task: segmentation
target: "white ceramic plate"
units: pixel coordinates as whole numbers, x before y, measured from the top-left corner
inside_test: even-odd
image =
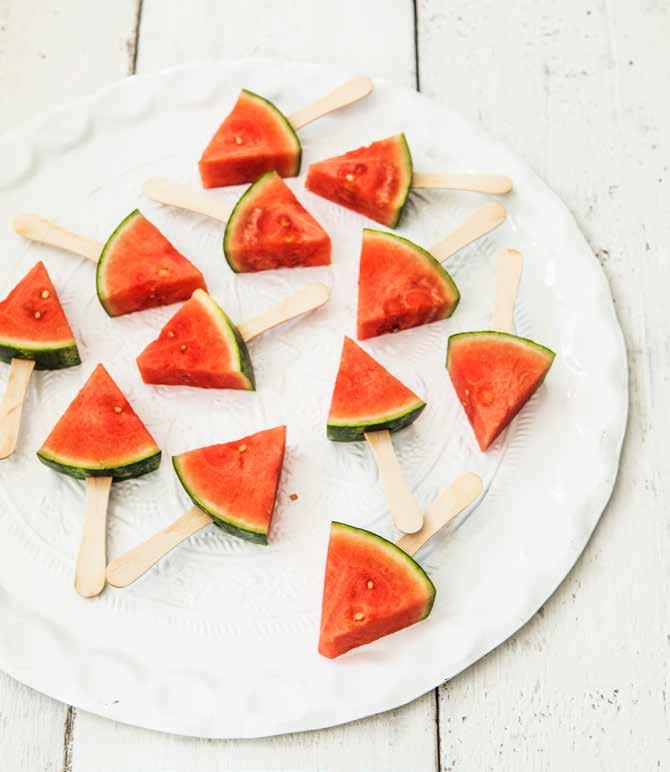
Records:
[[[447,262],[464,298],[453,319],[370,341],[365,347],[430,404],[418,423],[393,437],[404,469],[423,506],[459,473],[471,469],[484,477],[487,491],[482,503],[417,555],[439,589],[430,620],[331,662],[316,654],[322,581],[330,519],[340,519],[393,536],[372,457],[365,445],[328,443],[325,422],[343,334],[354,335],[358,257],[363,219],[305,191],[302,177],[288,182],[334,239],[333,267],[233,276],[221,253],[222,224],[145,201],[140,192],[145,177],[163,175],[198,186],[196,159],[242,86],[262,93],[290,114],[351,75],[315,66],[245,61],[192,66],[128,80],[38,119],[0,142],[1,222],[22,211],[34,211],[101,241],[137,205],[205,274],[212,293],[236,321],[253,316],[307,281],[324,281],[333,286],[331,302],[321,310],[262,336],[250,345],[259,387],[256,393],[143,386],[133,359],[175,311],[174,306],[110,320],[94,295],[94,267],[87,261],[21,241],[5,226],[2,230],[2,296],[38,258],[45,259],[80,343],[82,367],[33,375],[18,452],[0,465],[0,668],[46,694],[112,719],[165,731],[211,737],[251,737],[334,725],[404,704],[458,673],[516,631],[550,595],[581,553],[612,491],[626,421],[627,381],[624,344],[604,275],[567,209],[524,163],[454,113],[415,93],[380,81],[372,97],[301,130],[305,170],[311,161],[405,130],[418,170],[482,171],[512,175],[516,192],[503,200],[510,214],[504,227]],[[108,589],[95,601],[79,598],[72,587],[73,565],[81,529],[83,485],[41,466],[34,453],[98,360],[105,362],[165,452],[160,472],[114,486],[110,507],[109,556],[114,557],[170,522],[190,505],[168,461],[171,454],[283,423],[288,425],[288,449],[269,548],[245,543],[212,527],[191,539],[129,590]],[[555,349],[558,356],[549,378],[503,439],[485,456],[479,452],[444,368],[448,334],[487,327],[493,299],[493,256],[502,245],[522,250],[526,263],[517,310],[517,331]],[[426,191],[413,194],[399,232],[427,247],[441,239],[483,196]],[[232,204],[243,187],[210,193]]]

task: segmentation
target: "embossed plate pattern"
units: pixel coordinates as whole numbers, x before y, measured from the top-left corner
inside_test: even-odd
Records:
[[[304,169],[316,159],[404,130],[418,169],[506,173],[516,182],[505,226],[447,262],[464,298],[453,319],[370,341],[366,348],[430,403],[419,422],[394,437],[404,470],[424,506],[461,471],[478,471],[488,488],[483,503],[429,543],[418,556],[439,589],[431,620],[332,662],[316,654],[324,560],[330,519],[339,518],[393,536],[375,467],[366,445],[329,443],[325,436],[325,421],[343,334],[355,332],[357,265],[363,219],[305,191],[302,177],[288,182],[334,239],[333,267],[233,276],[221,254],[222,224],[142,199],[142,180],[157,173],[198,186],[195,158],[243,85],[263,94],[291,113],[349,76],[323,67],[248,61],[191,66],[127,80],[44,116],[0,140],[0,204],[3,224],[19,211],[34,211],[100,240],[136,205],[205,272],[212,293],[236,321],[248,318],[308,281],[326,281],[334,290],[325,308],[266,334],[250,345],[259,387],[256,393],[145,387],[133,359],[175,310],[169,307],[110,320],[97,303],[92,264],[52,249],[26,244],[3,226],[2,295],[40,257],[48,265],[81,346],[83,367],[33,376],[18,453],[0,464],[0,668],[50,696],[113,719],[165,731],[209,737],[249,737],[329,726],[402,705],[459,672],[508,637],[536,611],[567,573],[586,543],[613,488],[626,419],[627,381],[624,345],[604,275],[567,209],[521,161],[454,113],[417,94],[380,81],[372,98],[303,129]],[[33,454],[97,361],[105,361],[165,452],[159,473],[114,486],[110,507],[109,554],[113,557],[162,527],[190,506],[168,463],[170,454],[283,423],[289,427],[287,456],[269,548],[250,545],[211,528],[195,536],[127,591],[109,589],[93,602],[79,598],[72,588],[73,563],[81,528],[83,485],[40,466]],[[500,245],[519,248],[527,258],[517,311],[517,330],[553,348],[559,354],[549,379],[504,437],[487,455],[479,453],[444,369],[448,334],[486,327],[493,299],[492,258]],[[476,195],[425,191],[413,194],[399,233],[429,247],[484,199]],[[232,204],[243,188],[211,192]]]

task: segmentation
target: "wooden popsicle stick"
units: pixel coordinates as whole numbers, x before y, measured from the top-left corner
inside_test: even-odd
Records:
[[[481,494],[483,487],[481,478],[474,473],[469,472],[462,475],[450,486],[441,492],[428,508],[424,516],[424,524],[419,532],[404,535],[395,543],[408,554],[412,556],[438,531],[476,500]]]
[[[519,251],[512,249],[506,249],[498,254],[496,264],[496,295],[495,306],[490,329],[513,334],[515,330],[514,319],[514,309],[523,266],[523,257]]]
[[[507,215],[506,209],[499,203],[489,203],[477,209],[445,239],[432,247],[429,252],[442,262],[470,243],[488,233],[503,223]]]
[[[317,308],[326,303],[330,295],[330,289],[322,283],[306,285],[287,298],[275,305],[262,314],[237,326],[244,340],[249,341],[264,332],[295,317]]]
[[[143,194],[150,199],[160,203],[177,207],[208,216],[225,223],[231,215],[233,207],[205,193],[192,191],[185,186],[164,178],[156,177],[147,180],[143,186]]]
[[[391,436],[389,430],[383,430],[372,432],[366,432],[365,437],[370,446],[379,470],[385,494],[395,527],[407,534],[417,532],[422,528],[423,520],[423,514],[404,477],[393,447]]]
[[[83,533],[78,555],[75,578],[75,588],[79,594],[85,597],[93,597],[101,593],[105,585],[106,557],[106,529],[108,500],[112,481],[112,477],[87,477],[86,482],[86,507]]]
[[[104,244],[70,232],[47,220],[32,214],[23,214],[15,217],[13,223],[14,230],[19,234],[30,240],[52,246],[58,247],[91,260],[97,262],[103,249]]]
[[[10,456],[16,448],[20,427],[23,405],[29,381],[36,362],[28,360],[13,358],[11,361],[9,374],[5,392],[0,409],[0,459],[4,459]]]
[[[367,96],[372,92],[374,85],[371,79],[365,76],[357,76],[342,84],[327,95],[289,116],[289,121],[296,130],[300,129],[326,114],[353,103]]]
[[[418,189],[425,188],[438,188],[465,191],[478,192],[496,195],[506,194],[512,191],[513,183],[510,177],[498,175],[464,174],[430,173],[414,172],[412,179],[412,188]]]
[[[110,562],[106,570],[107,581],[113,586],[119,588],[127,587],[143,575],[171,550],[195,533],[213,522],[212,517],[195,506],[163,530],[155,534],[145,541],[121,556]]]

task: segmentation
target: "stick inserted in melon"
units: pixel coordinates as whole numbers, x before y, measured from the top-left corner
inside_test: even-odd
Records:
[[[453,386],[471,425],[481,450],[486,451],[522,408],[543,382],[554,361],[555,352],[533,341],[514,334],[514,307],[523,265],[522,255],[514,249],[505,249],[496,256],[496,297],[491,329],[455,334],[449,338],[446,364]]]
[[[114,587],[125,587],[138,579],[175,547],[198,531],[213,523],[229,533],[247,540],[262,544],[267,543],[286,448],[286,426],[279,426],[230,442],[198,449],[173,457],[173,465],[181,483],[196,505],[166,528],[111,562],[107,568],[107,579]]]
[[[115,229],[104,244],[70,232],[59,226],[35,215],[25,214],[14,217],[14,227],[17,233],[33,241],[60,248],[97,263],[96,288],[101,305],[108,315],[116,316],[185,300],[198,288],[206,289],[206,284],[201,272],[167,240],[163,234],[137,210],[133,210]]]
[[[20,428],[23,405],[30,377],[35,365],[34,360],[27,360],[12,358],[10,366],[10,370],[5,392],[0,409],[0,459],[5,459],[13,453],[16,447]]]

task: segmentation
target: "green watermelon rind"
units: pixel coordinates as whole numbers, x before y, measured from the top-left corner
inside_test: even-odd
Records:
[[[156,470],[160,466],[161,456],[160,448],[150,453],[129,463],[125,463],[118,466],[91,467],[84,464],[78,465],[71,463],[66,463],[61,459],[42,450],[37,452],[37,456],[42,463],[60,473],[79,479],[85,479],[89,477],[110,477],[118,481],[138,477]]]
[[[57,370],[79,365],[81,361],[77,346],[75,342],[70,343],[60,346],[51,345],[42,341],[38,342],[22,341],[20,345],[0,340],[0,361],[8,363],[13,359],[31,360],[35,361],[35,370]]]
[[[255,379],[253,367],[246,343],[243,338],[238,329],[223,310],[209,294],[202,290],[196,290],[193,296],[198,295],[204,298],[212,310],[217,312],[222,318],[227,329],[232,333],[236,346],[238,361],[238,370],[242,376],[246,379],[250,391],[255,391]]]
[[[236,273],[241,273],[240,269],[233,260],[230,247],[230,240],[232,239],[237,220],[247,205],[253,201],[253,197],[264,187],[264,183],[275,177],[276,172],[270,171],[265,173],[246,190],[237,202],[227,222],[223,239],[223,249],[224,255],[232,271]]]
[[[106,265],[106,261],[117,239],[125,229],[129,225],[138,217],[142,217],[141,213],[139,209],[135,209],[122,220],[106,241],[97,264],[96,277],[96,289],[99,300],[106,313],[111,317],[118,316],[107,303],[107,294],[104,289],[104,273]]]
[[[484,337],[491,338],[497,338],[505,342],[513,342],[517,344],[521,344],[530,349],[543,355],[551,365],[556,355],[554,351],[530,339],[521,337],[513,334],[499,331],[489,330],[483,330],[481,331],[473,331],[453,334],[449,337],[448,342],[446,362],[446,367],[450,372],[450,354],[453,344],[465,340]]]
[[[331,525],[333,529],[346,531],[367,542],[374,541],[391,555],[404,561],[412,575],[422,582],[428,592],[428,599],[424,615],[415,621],[420,621],[428,617],[432,610],[436,594],[435,586],[421,565],[402,549],[392,542],[377,534],[368,530],[347,524],[340,521],[332,521]]]
[[[349,442],[362,441],[366,432],[385,430],[392,432],[398,431],[412,424],[419,416],[426,406],[425,402],[420,400],[414,405],[401,411],[375,417],[372,421],[359,422],[354,419],[350,421],[342,419],[336,423],[328,421],[327,428],[327,438],[333,441],[342,442]]]
[[[399,136],[402,148],[402,151],[405,156],[407,178],[408,180],[404,193],[399,194],[403,196],[397,200],[395,204],[396,208],[396,216],[394,220],[388,227],[395,228],[397,227],[404,210],[411,188],[413,176],[413,162],[408,142],[404,133],[401,133]]]
[[[227,517],[221,512],[214,509],[204,501],[187,481],[186,476],[180,469],[179,456],[173,456],[172,460],[175,471],[184,489],[195,505],[212,517],[215,525],[231,535],[259,544],[268,545],[267,532],[253,527],[235,518]]]
[[[296,163],[293,175],[287,176],[298,176],[300,172],[302,157],[302,148],[301,143],[295,130],[288,119],[277,107],[273,102],[247,89],[242,89],[242,92],[251,98],[256,100],[271,111],[280,121],[284,128],[288,139],[292,140],[297,150]]]
[[[364,235],[368,233],[393,239],[403,244],[407,248],[414,253],[422,256],[427,264],[428,268],[432,269],[443,282],[447,290],[447,294],[452,298],[452,305],[448,313],[444,318],[449,318],[454,312],[458,306],[460,301],[460,292],[455,282],[449,273],[443,266],[440,261],[436,258],[427,250],[408,239],[397,234],[377,229],[365,228]]]

